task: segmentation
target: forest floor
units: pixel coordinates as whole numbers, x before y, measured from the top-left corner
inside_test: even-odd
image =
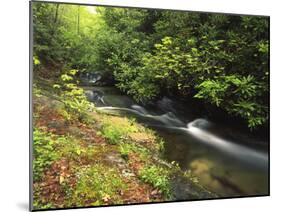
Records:
[[[185,195],[183,199],[213,198],[213,195],[192,181],[192,177],[185,173],[174,163],[169,163],[163,159],[163,141],[153,131],[138,123],[133,119],[105,114],[95,110],[88,112],[88,121],[70,120],[65,119],[64,107],[59,96],[52,95],[51,87],[45,85],[52,82],[45,81],[44,85],[36,84],[36,91],[33,95],[33,115],[34,145],[33,174],[34,180],[33,187],[34,209],[39,209],[109,205],[137,203],[159,202],[177,200],[176,190],[172,183],[178,175],[185,180],[186,190],[180,195]]]

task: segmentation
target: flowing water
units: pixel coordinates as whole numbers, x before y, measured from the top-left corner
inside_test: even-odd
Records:
[[[221,196],[234,196],[263,195],[268,194],[268,148],[267,141],[263,141],[241,132],[234,126],[228,126],[223,123],[214,123],[194,112],[193,105],[187,105],[177,101],[165,97],[154,104],[144,107],[135,103],[133,99],[121,93],[115,87],[84,87],[87,96],[90,101],[94,102],[98,109],[113,114],[117,114],[134,116],[137,120],[156,130],[158,134],[162,137],[165,143],[165,158],[169,161],[176,161],[180,166],[182,170],[187,171],[205,187]]]

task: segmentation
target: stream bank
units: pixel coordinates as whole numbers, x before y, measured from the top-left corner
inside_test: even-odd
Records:
[[[53,90],[53,82],[46,80],[37,80],[34,85],[33,103],[34,135],[34,143],[36,151],[34,155],[34,183],[33,187],[34,199],[34,207],[42,209],[89,206],[139,203],[216,198],[216,194],[210,192],[199,184],[189,173],[181,170],[176,163],[165,160],[163,156],[164,144],[162,139],[152,130],[137,122],[132,118],[106,114],[94,107],[92,111],[87,113],[87,120],[80,120],[69,119],[65,110],[62,97]]]

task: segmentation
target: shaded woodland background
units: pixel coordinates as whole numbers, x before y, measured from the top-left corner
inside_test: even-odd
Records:
[[[269,74],[269,22],[267,17],[247,16],[185,12],[176,13],[171,11],[77,6],[58,4],[34,3],[33,7],[34,27],[34,62],[40,66],[69,67],[81,70],[81,72],[100,72],[109,78],[113,84],[142,104],[158,99],[165,94],[187,101],[192,97],[201,100],[211,112],[215,111],[217,115],[222,111],[232,117],[240,118],[252,131],[268,125]],[[44,75],[58,76],[61,68],[52,68],[52,72]]]

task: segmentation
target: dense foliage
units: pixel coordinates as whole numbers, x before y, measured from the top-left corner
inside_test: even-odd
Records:
[[[225,111],[230,115],[242,118],[247,122],[249,128],[253,129],[259,126],[264,126],[268,122],[269,68],[269,23],[267,17],[225,15],[187,12],[174,12],[170,11],[112,8],[96,8],[91,10],[87,7],[58,4],[47,4],[35,3],[34,7],[35,41],[34,49],[36,57],[41,61],[53,61],[53,63],[66,63],[76,69],[89,72],[103,72],[114,77],[117,87],[124,92],[132,96],[138,101],[144,103],[155,100],[164,95],[172,95],[182,99],[196,98],[211,104]]]

